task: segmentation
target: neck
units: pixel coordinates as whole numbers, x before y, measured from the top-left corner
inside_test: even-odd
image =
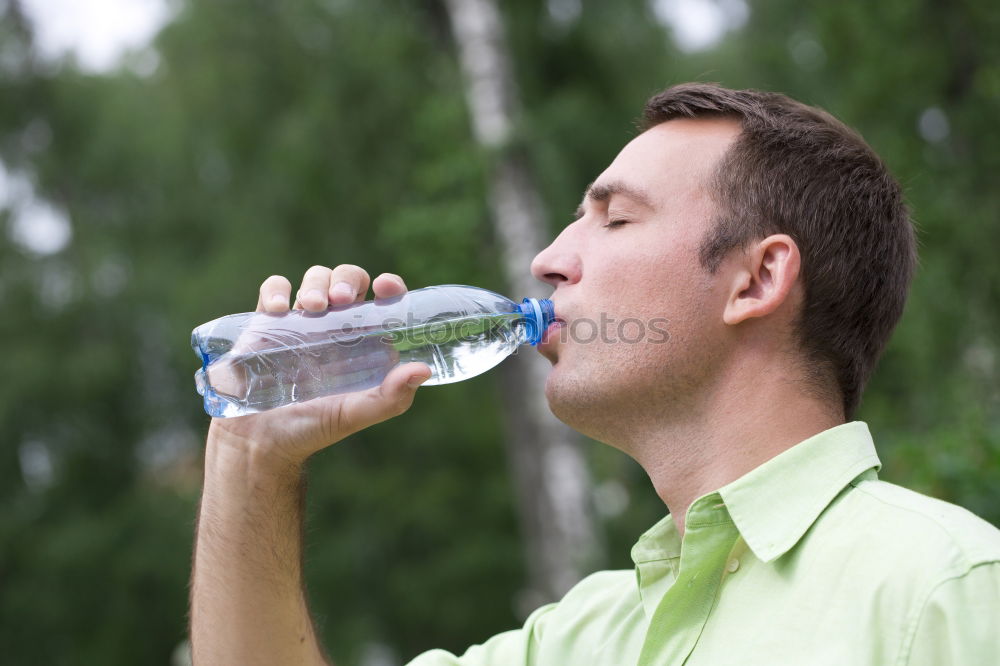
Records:
[[[678,532],[683,536],[685,515],[690,504],[700,496],[719,489],[805,439],[844,422],[839,406],[823,400],[804,388],[801,382],[787,379],[800,374],[775,372],[774,368],[759,368],[757,372],[748,372],[744,365],[738,369],[737,377],[722,377],[694,409],[677,410],[684,414],[661,413],[633,440],[621,447],[636,459],[649,476],[658,494],[672,515]]]

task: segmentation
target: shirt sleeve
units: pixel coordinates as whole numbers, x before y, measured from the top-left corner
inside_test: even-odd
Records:
[[[433,650],[420,654],[406,666],[534,666],[543,625],[546,618],[557,605],[553,603],[539,608],[530,615],[521,628],[498,634],[482,644],[471,647],[460,657],[443,650]]]
[[[1000,561],[974,566],[967,574],[941,582],[930,594],[919,617],[911,639],[910,649],[902,653],[899,664],[907,666],[995,666],[1000,663]]]

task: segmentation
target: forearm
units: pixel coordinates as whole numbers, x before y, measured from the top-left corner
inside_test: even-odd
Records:
[[[191,638],[195,664],[286,665],[327,664],[318,645],[303,593],[301,563],[303,483],[301,468],[292,464],[280,465],[258,459],[244,447],[213,431],[206,447],[205,481],[197,529],[191,592]]]

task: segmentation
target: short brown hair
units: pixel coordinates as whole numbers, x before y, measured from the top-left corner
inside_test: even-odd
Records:
[[[675,118],[730,117],[741,123],[741,133],[719,163],[711,186],[719,209],[716,222],[703,241],[700,253],[701,263],[713,273],[729,252],[774,233],[786,233],[798,244],[802,258],[803,307],[797,322],[797,334],[812,378],[818,385],[829,387],[831,377],[837,382],[846,419],[852,416],[881,353],[903,311],[916,260],[916,246],[913,225],[899,185],[878,156],[858,134],[826,112],[776,93],[727,89],[714,84],[675,85],[649,99],[644,110],[645,129]]]

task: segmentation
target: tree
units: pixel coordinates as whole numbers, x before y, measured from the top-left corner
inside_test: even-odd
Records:
[[[582,578],[585,570],[598,561],[598,546],[589,503],[590,479],[575,433],[549,413],[543,389],[548,365],[539,355],[521,356],[507,366],[505,401],[506,442],[511,470],[519,495],[520,517],[531,584],[526,597],[525,611],[558,599]],[[503,20],[495,3],[485,0],[448,0],[447,5],[465,79],[466,96],[477,141],[492,157],[489,182],[493,229],[500,243],[506,282],[514,293],[532,293],[537,287],[525,268],[542,248],[546,233],[544,207],[523,155],[509,146],[519,107],[516,82],[512,76]]]

